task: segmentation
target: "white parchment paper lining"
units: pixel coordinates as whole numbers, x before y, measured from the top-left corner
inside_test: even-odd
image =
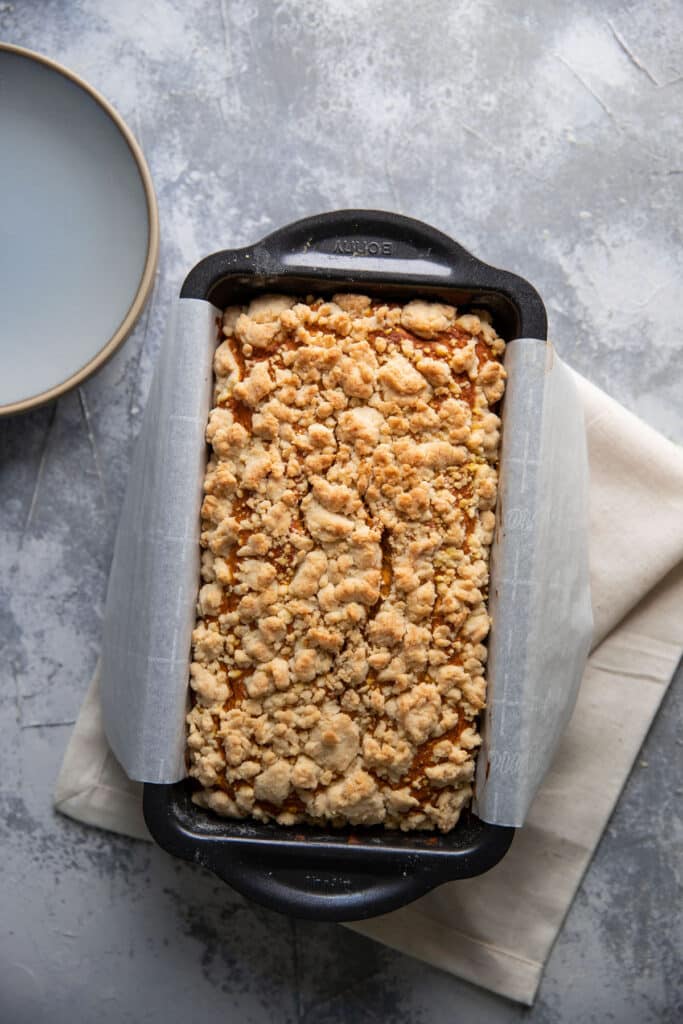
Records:
[[[508,380],[504,406],[497,531],[492,553],[490,604],[493,625],[489,643],[489,698],[482,725],[484,742],[478,759],[475,810],[485,821],[520,827],[573,708],[592,634],[588,568],[588,472],[582,411],[571,374],[547,343],[520,338],[508,344],[505,358]],[[204,432],[210,406],[217,309],[202,300],[180,299],[171,317],[156,371],[132,465],[113,557],[104,622],[101,686],[104,723],[110,745],[130,779],[169,784],[185,776],[184,749],[191,639],[199,580],[199,512],[206,455]]]

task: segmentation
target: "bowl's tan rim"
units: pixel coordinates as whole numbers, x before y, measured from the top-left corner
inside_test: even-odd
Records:
[[[94,357],[66,380],[42,393],[10,404],[0,405],[0,417],[24,412],[51,401],[78,385],[103,365],[116,351],[129,335],[145,304],[153,284],[158,260],[159,242],[159,221],[156,197],[150,172],[140,146],[116,109],[92,86],[74,72],[48,57],[20,46],[0,42],[0,51],[7,51],[40,63],[64,76],[82,89],[97,102],[114,123],[129,147],[142,181],[147,205],[149,233],[146,260],[136,295],[118,329]]]

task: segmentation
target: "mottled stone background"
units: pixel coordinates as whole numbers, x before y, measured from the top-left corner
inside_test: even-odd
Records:
[[[0,36],[58,59],[85,77],[119,108],[144,147],[156,185],[161,213],[161,259],[152,300],[128,343],[100,374],[50,407],[0,423],[1,766],[0,783],[0,1024],[190,1020],[333,1024],[533,1021],[638,1024],[682,1019],[680,894],[681,782],[672,780],[672,765],[680,759],[681,685],[672,686],[556,945],[534,1010],[529,1012],[333,925],[297,923],[246,903],[212,878],[146,844],[113,837],[54,816],[50,790],[97,655],[107,572],[128,463],[170,303],[183,276],[200,255],[253,241],[284,222],[321,210],[357,205],[397,210],[430,221],[485,259],[528,276],[546,300],[556,347],[571,363],[668,436],[683,441],[680,337],[683,9],[675,0],[540,2],[521,0],[311,0],[257,3],[252,0],[30,0],[0,4]],[[38,307],[34,330],[51,310]]]

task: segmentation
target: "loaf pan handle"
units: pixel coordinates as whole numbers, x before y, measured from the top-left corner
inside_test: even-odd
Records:
[[[512,842],[515,829],[488,825],[473,817],[458,825],[460,841],[444,848],[445,837],[434,836],[428,847],[412,844],[387,849],[382,842],[375,845],[369,837],[339,834],[339,841],[333,845],[312,834],[310,838],[284,827],[276,839],[267,828],[228,820],[222,822],[209,818],[191,803],[191,789],[185,781],[172,785],[144,784],[143,813],[153,840],[170,853],[204,867],[249,898],[276,911],[304,918],[335,921],[358,920],[390,912],[414,900],[447,881],[473,877],[489,870],[501,860]]]
[[[362,294],[367,287],[373,295],[390,293],[394,285],[415,287],[414,297],[431,295],[459,305],[473,297],[500,317],[500,298],[507,304],[507,337],[547,337],[547,320],[544,305],[536,290],[525,279],[482,262],[451,238],[422,221],[385,211],[352,209],[324,213],[288,224],[254,245],[240,249],[219,251],[199,262],[188,275],[182,287],[181,297],[202,299],[221,305],[220,295],[225,281],[239,282],[253,292],[260,288],[306,294],[306,289],[316,291],[357,289]],[[516,310],[511,320],[510,308]]]
[[[254,248],[257,268],[267,274],[277,268],[289,271],[305,271],[314,268],[334,276],[341,271],[379,278],[385,277],[442,279],[444,284],[452,284],[456,279],[471,282],[476,267],[491,270],[443,233],[415,219],[388,212],[368,210],[342,210],[310,217],[290,224],[268,236]]]
[[[295,917],[339,922],[359,920],[387,913],[417,899],[438,884],[439,879],[423,872],[402,872],[378,877],[376,871],[351,870],[346,866],[337,871],[328,867],[303,866],[294,864],[273,866],[272,862],[244,858],[219,859],[212,863],[210,856],[206,866],[243,895],[266,907]]]

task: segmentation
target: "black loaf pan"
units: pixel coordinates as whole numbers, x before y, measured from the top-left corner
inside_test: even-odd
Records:
[[[373,827],[322,830],[308,826],[288,827],[215,817],[191,803],[192,784],[187,779],[174,785],[144,785],[144,817],[154,838],[168,852],[206,867],[243,894],[268,907],[297,917],[334,921],[357,920],[389,912],[408,903],[444,882],[483,874],[501,860],[511,843],[515,829],[486,824],[467,810],[450,833],[404,833]],[[313,294],[329,297],[337,290],[355,290],[374,297],[406,301],[418,297],[445,301],[461,308],[487,308],[499,333],[506,341],[518,337],[546,338],[547,323],[544,305],[534,288],[519,276],[483,264],[446,235],[417,220],[379,211],[346,210],[309,217],[284,227],[254,246],[215,253],[197,264],[183,283],[181,297],[207,300],[220,308],[246,302],[255,294],[267,290],[300,295]]]

